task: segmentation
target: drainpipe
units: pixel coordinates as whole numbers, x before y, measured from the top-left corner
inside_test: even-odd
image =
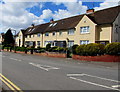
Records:
[[[43,32],[42,34],[42,44],[41,42],[43,48]]]

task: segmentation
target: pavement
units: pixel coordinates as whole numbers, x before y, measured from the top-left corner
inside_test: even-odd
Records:
[[[59,90],[64,92],[68,90],[72,90],[80,92],[81,91],[82,92],[91,90],[95,92],[101,91],[104,92],[119,92],[120,90],[120,86],[119,84],[120,82],[118,78],[119,68],[119,63],[115,62],[91,62],[74,60],[70,58],[56,58],[41,56],[32,55],[24,54],[20,54],[9,52],[0,52],[0,56],[2,59],[2,75],[6,77],[8,79],[15,85],[25,92],[26,92],[29,90],[37,90],[38,92],[42,90],[46,90],[46,91],[50,92],[50,90],[54,90],[55,92]]]

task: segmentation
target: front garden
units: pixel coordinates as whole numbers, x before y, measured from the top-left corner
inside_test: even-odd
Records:
[[[88,61],[97,61],[112,62],[120,62],[120,43],[118,42],[113,42],[115,43],[111,43],[106,45],[94,43],[92,43],[85,45],[86,44],[82,45],[75,45],[70,48],[56,47],[58,46],[52,47],[51,48],[51,44],[47,44],[45,48],[40,47],[36,48],[32,47],[11,47],[3,46],[2,49],[8,51],[19,53],[33,54],[38,55],[44,56],[55,57],[63,57],[61,58],[72,57],[74,59]]]

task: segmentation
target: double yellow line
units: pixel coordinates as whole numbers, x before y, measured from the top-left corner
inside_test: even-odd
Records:
[[[10,87],[8,88],[14,92],[24,92],[22,90],[13,83],[8,79],[0,73],[0,80],[8,87]]]

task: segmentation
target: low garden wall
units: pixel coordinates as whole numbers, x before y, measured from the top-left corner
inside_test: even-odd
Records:
[[[108,62],[120,62],[120,56],[108,55],[94,56],[83,56],[77,55],[73,55],[72,58],[76,60],[90,61],[95,61]]]
[[[64,53],[59,53],[51,52],[47,52],[45,53],[32,53],[35,55],[45,56],[52,57],[65,58],[66,58],[66,54]]]
[[[52,57],[62,58],[66,58],[66,54],[64,53],[51,52],[38,53],[35,53],[34,51],[33,55],[45,56]],[[26,53],[22,51],[17,51],[15,52],[14,50],[10,51],[12,52],[24,54]],[[31,52],[27,52],[26,54],[31,54]],[[4,51],[7,51],[5,48]]]

